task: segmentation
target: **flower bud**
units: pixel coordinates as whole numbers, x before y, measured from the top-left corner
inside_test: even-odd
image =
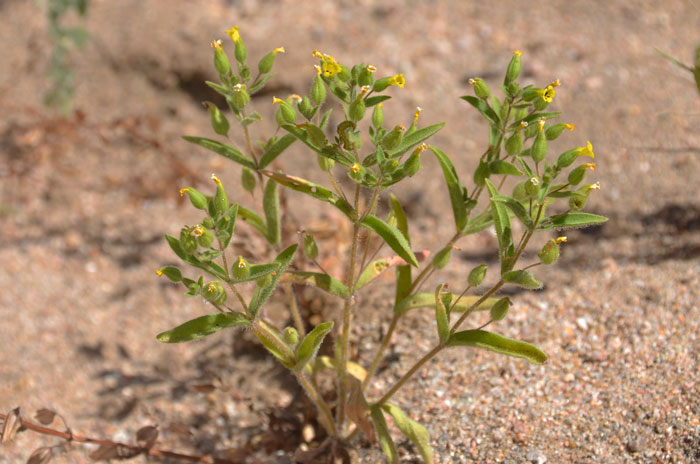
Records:
[[[241,173],[241,184],[247,192],[252,193],[256,186],[257,182],[257,178],[252,170],[244,166]]]
[[[587,169],[595,170],[596,165],[593,163],[588,163],[578,166],[571,171],[568,176],[568,182],[572,185],[577,185],[584,179]]]
[[[229,130],[230,126],[228,121],[215,104],[209,101],[204,101],[203,104],[208,107],[210,114],[212,127],[217,134],[221,135],[226,136]]]
[[[276,97],[273,97],[273,103],[276,103],[280,105],[279,109],[277,113],[277,121],[281,120],[288,124],[294,124],[297,116],[296,112],[290,104]]]
[[[530,154],[534,161],[538,163],[543,160],[546,156],[547,152],[547,145],[546,138],[545,134],[543,130],[544,121],[540,120],[540,126],[539,131],[536,136],[532,146]]]
[[[469,274],[467,280],[469,286],[474,287],[478,287],[483,281],[486,275],[488,268],[487,264],[481,264],[472,269]]]
[[[350,104],[349,110],[348,112],[350,120],[357,122],[363,119],[366,111],[366,106],[364,100],[362,96],[358,96],[358,98]]]
[[[266,274],[262,276],[256,280],[256,285],[261,288],[263,288],[269,286],[272,282],[273,276],[277,273],[273,272],[272,273]]]
[[[373,87],[373,91],[376,92],[381,92],[387,88],[391,85],[392,85],[393,77],[384,77],[386,78],[381,78],[375,81],[374,82]]]
[[[484,81],[480,78],[469,78],[469,83],[473,85],[475,94],[477,97],[486,100],[490,95],[490,90]]]
[[[237,84],[233,86],[233,91],[231,96],[231,100],[232,104],[236,109],[240,110],[247,106],[250,101],[250,97],[247,91],[245,84]]]
[[[180,242],[180,245],[186,254],[190,255],[194,253],[197,249],[197,243],[196,239],[192,234],[192,228],[187,227],[183,227],[181,230],[179,242]]]
[[[206,228],[210,230],[214,229],[215,225],[215,224],[212,218],[208,217],[207,217],[202,220],[202,225]]]
[[[402,125],[397,125],[390,131],[384,136],[381,142],[382,147],[388,152],[392,151],[399,147],[403,138],[403,133],[405,129]]]
[[[258,66],[258,70],[260,74],[265,74],[271,71],[277,53],[284,53],[285,51],[284,47],[279,47],[268,53],[259,61]]]
[[[305,95],[299,103],[298,103],[297,107],[301,114],[308,120],[312,118],[314,114],[313,108],[310,99]]]
[[[210,43],[213,49],[214,47],[214,64],[215,68],[220,75],[226,75],[230,70],[230,64],[227,55],[223,49],[221,40],[216,40]]]
[[[524,89],[522,99],[527,102],[529,102],[533,100],[541,95],[542,89],[534,87]]]
[[[527,180],[517,183],[513,189],[511,196],[518,201],[522,201],[528,198],[528,194],[525,188],[527,183],[530,182]]]
[[[552,264],[558,259],[559,255],[559,243],[566,240],[565,236],[558,239],[550,239],[543,247],[538,254],[539,259],[543,264],[548,265]]]
[[[503,297],[496,302],[490,309],[490,316],[493,321],[499,321],[505,318],[508,312],[510,304],[510,299],[507,297]]]
[[[241,256],[239,256],[235,263],[232,266],[232,274],[234,279],[239,281],[247,278],[250,274],[250,266],[248,262]]]
[[[436,269],[441,269],[445,267],[449,262],[451,257],[452,245],[444,248],[437,253],[433,259],[432,263]]]
[[[504,81],[504,85],[508,86],[513,81],[519,76],[521,69],[521,58],[522,52],[516,50],[513,55],[507,69]]]
[[[540,186],[540,181],[537,177],[533,177],[529,179],[529,180],[525,182],[525,191],[529,197],[533,197],[537,196],[539,192]]]
[[[587,202],[588,196],[588,192],[577,191],[573,193],[573,195],[569,197],[569,202],[568,200],[569,208],[573,211],[580,211],[584,207]]]
[[[219,305],[224,303],[227,297],[227,295],[223,287],[219,281],[215,281],[207,284],[203,287],[201,292],[203,297],[208,301]]]
[[[173,282],[179,282],[182,280],[182,276],[181,272],[178,268],[170,266],[166,266],[156,271],[157,275],[160,276],[164,275]]]
[[[319,154],[317,154],[317,160],[319,168],[323,171],[326,172],[330,171],[333,168],[335,161]]]
[[[359,73],[358,82],[361,86],[372,86],[374,82],[374,73],[376,70],[375,66],[369,65],[363,68]]]
[[[292,346],[296,346],[299,341],[299,334],[295,328],[291,327],[284,328],[283,335],[284,341],[288,344]]]
[[[320,105],[325,101],[326,97],[326,89],[325,84],[321,76],[317,74],[315,78],[312,86],[311,95],[312,100],[316,105]]]
[[[245,64],[247,56],[247,50],[242,40],[239,36],[239,40],[235,41],[235,51],[234,53],[236,61],[241,64]]]
[[[217,216],[221,216],[228,210],[229,206],[229,201],[223,186],[220,180],[212,173],[212,178],[216,184],[216,192],[213,200],[213,204],[214,210]]]
[[[405,163],[404,165],[405,173],[407,176],[411,177],[416,174],[421,167],[420,156],[423,151],[427,149],[427,145],[421,144],[416,148]]]
[[[349,169],[348,176],[354,181],[359,183],[363,180],[366,170],[366,168],[358,163],[354,163]]]
[[[209,248],[213,242],[214,238],[213,234],[209,230],[205,228],[201,225],[199,225],[194,228],[192,233],[196,238],[198,245],[204,248]]]
[[[340,70],[337,75],[340,80],[344,82],[347,82],[351,77],[351,71],[345,66],[341,64],[340,65]]]
[[[547,140],[554,140],[559,137],[562,133],[565,128],[573,132],[574,128],[574,124],[559,123],[554,125],[547,128],[545,133]]]
[[[372,117],[372,125],[376,128],[381,128],[384,122],[383,103],[378,103],[380,104],[375,105],[373,110]]]
[[[305,232],[303,240],[303,249],[304,253],[309,260],[314,260],[317,258],[319,253],[317,244],[313,236],[313,235]]]
[[[506,141],[505,147],[507,153],[511,156],[519,154],[522,150],[523,144],[523,140],[522,135],[519,131],[515,131]]]
[[[190,187],[180,189],[180,194],[181,198],[186,192],[193,206],[198,209],[203,210],[207,210],[207,200],[205,196],[196,190]]]

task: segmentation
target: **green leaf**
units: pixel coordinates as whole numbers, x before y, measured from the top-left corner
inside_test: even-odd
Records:
[[[502,274],[502,278],[504,282],[509,283],[528,289],[538,289],[542,287],[542,282],[538,281],[534,276],[533,272],[526,270],[512,270]]]
[[[375,96],[369,97],[365,99],[365,104],[366,108],[368,108],[374,106],[391,98],[390,96],[386,95],[379,95]]]
[[[205,337],[222,329],[230,327],[245,327],[250,326],[250,322],[244,314],[239,312],[230,312],[226,313],[218,313],[196,318],[167,331],[158,334],[156,338],[161,342],[166,343],[176,343],[185,342]]]
[[[237,215],[245,222],[249,223],[252,226],[264,237],[267,237],[267,228],[265,223],[263,220],[258,214],[251,210],[241,206],[239,206]]]
[[[430,464],[433,462],[432,450],[430,446],[430,438],[427,429],[419,423],[411,419],[397,406],[391,403],[387,403],[381,406],[384,411],[391,415],[397,428],[417,447],[425,463]]]
[[[537,347],[528,343],[507,338],[491,332],[480,330],[468,330],[452,334],[448,342],[447,346],[468,346],[480,348],[492,351],[514,357],[525,359],[534,364],[543,364],[547,359],[547,355]]]
[[[472,96],[462,96],[460,98],[466,101],[479,111],[492,125],[497,125],[499,122],[499,117],[491,108],[486,102],[479,98]]]
[[[165,236],[166,240],[173,251],[180,259],[185,260],[187,255],[180,244],[178,239],[170,235],[166,234]]]
[[[291,134],[286,134],[270,146],[267,149],[260,160],[259,164],[259,168],[263,169],[273,161],[286,149],[295,142],[297,138]]]
[[[426,307],[434,309],[436,304],[435,295],[430,293],[419,293],[406,297],[397,304],[394,310],[397,314],[402,315],[412,309]],[[451,308],[451,313],[458,312],[464,312],[477,302],[481,297],[477,295],[464,296]],[[475,309],[477,311],[484,311],[489,310],[498,300],[498,298],[488,298]],[[458,295],[452,294],[452,301],[455,301]]]
[[[298,177],[267,171],[260,171],[265,175],[288,188],[311,196],[322,201],[324,201],[336,207],[350,218],[352,214],[352,207],[345,201],[336,197],[332,191],[320,185]]]
[[[396,253],[407,263],[418,268],[418,262],[408,242],[404,236],[396,227],[392,226],[373,215],[369,215],[360,222],[360,225],[377,233],[389,246]]]
[[[257,82],[249,88],[248,87],[248,91],[249,95],[252,95],[263,88],[270,79],[276,75],[275,73],[269,73],[264,76]]]
[[[435,314],[439,338],[441,343],[446,343],[450,335],[449,316],[446,308],[441,296],[441,292],[445,284],[444,283],[437,285],[434,296],[435,300]]]
[[[289,281],[297,283],[301,283],[311,285],[344,299],[349,298],[350,294],[346,286],[341,282],[327,274],[314,272],[298,271],[288,271],[283,278],[284,281]]]
[[[255,163],[252,159],[235,148],[217,141],[200,137],[188,136],[184,136],[182,138],[189,142],[200,146],[223,156],[239,164],[254,170],[256,169]]]
[[[390,158],[397,156],[406,152],[413,147],[423,142],[442,129],[445,125],[445,123],[440,123],[428,126],[411,133],[404,136],[398,148],[387,155]]]
[[[385,419],[381,408],[377,405],[372,405],[370,409],[371,416],[375,425],[380,446],[387,457],[387,462],[390,464],[397,464],[399,460],[398,454],[394,443],[392,439]]]
[[[307,334],[298,346],[296,350],[296,355],[297,361],[293,369],[298,372],[309,362],[315,357],[325,337],[332,328],[334,324],[331,320],[320,324]]]
[[[492,198],[499,196],[497,189],[488,179],[485,180],[488,189],[492,207],[491,209],[499,245],[499,253],[501,264],[501,272],[505,271],[510,265],[509,258],[513,248],[512,230],[508,213],[505,206]]]
[[[559,116],[562,112],[538,112],[530,115],[521,120],[515,122],[509,126],[509,130],[512,130],[519,126],[521,122],[527,122],[528,124],[541,118],[544,118],[548,120]]]
[[[396,285],[395,304],[408,295],[411,284],[411,267],[408,265],[402,264],[397,266],[396,271]],[[404,236],[410,245],[410,237],[408,227],[408,222],[404,211],[398,199],[392,193],[390,196],[390,206],[393,214],[397,222],[397,227]]]
[[[235,226],[236,221],[239,207],[237,203],[232,204],[225,214],[222,219],[227,219],[224,224],[225,237],[222,243],[223,248],[226,249],[230,243],[231,240],[234,234]]]
[[[555,229],[578,228],[599,224],[606,222],[609,218],[589,213],[581,213],[573,212],[547,218],[538,228],[539,230]]]
[[[368,264],[359,276],[357,281],[355,285],[355,289],[358,290],[366,285],[372,281],[377,277],[383,273],[390,265],[390,261],[387,259],[378,259]]]
[[[248,276],[242,279],[234,279],[232,283],[237,284],[254,281],[271,273],[278,269],[279,265],[275,263],[270,263],[268,264],[264,264],[254,265],[250,266],[250,272]]]
[[[263,208],[266,219],[266,228],[267,232],[266,236],[269,243],[274,246],[279,246],[281,239],[281,215],[279,201],[279,192],[278,183],[271,179],[269,179],[265,186],[263,194]]]
[[[431,145],[430,148],[437,158],[442,168],[449,194],[456,226],[458,231],[462,231],[466,227],[468,220],[468,214],[464,200],[462,187],[453,164],[446,154],[437,148]]]
[[[503,195],[495,195],[492,200],[502,203],[509,208],[518,219],[529,229],[533,228],[533,223],[532,219],[530,215],[523,205],[523,204],[511,197]]]
[[[524,173],[519,169],[514,164],[504,160],[494,160],[489,164],[489,168],[492,174],[520,176]]]
[[[279,281],[283,273],[284,273],[294,257],[298,245],[294,244],[283,251],[278,255],[274,262],[279,266],[269,285],[265,286],[255,293],[248,307],[248,313],[252,320],[256,318],[263,304],[269,298]]]
[[[292,369],[296,361],[296,357],[293,348],[285,341],[283,336],[276,328],[271,326],[260,320],[252,324],[252,330],[268,351],[272,354],[287,368]]]

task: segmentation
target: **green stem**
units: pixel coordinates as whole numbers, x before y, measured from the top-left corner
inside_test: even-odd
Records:
[[[289,295],[290,305],[292,316],[298,332],[302,340],[306,334],[304,326],[296,300],[294,291],[291,283],[285,283],[285,289]]]
[[[332,414],[328,405],[311,382],[307,379],[302,371],[297,373],[296,374],[297,379],[318,409],[321,413],[321,422],[328,433],[332,436],[336,436],[338,435],[333,418]]]
[[[362,389],[364,390],[368,387],[369,382],[374,375],[377,369],[385,351],[389,344],[393,333],[396,327],[400,317],[395,311],[388,329],[376,354],[364,380],[362,383]]]
[[[444,345],[439,344],[415,363],[413,367],[400,378],[388,392],[377,401],[376,405],[381,405],[388,401],[422,366],[440,352],[444,347]]]

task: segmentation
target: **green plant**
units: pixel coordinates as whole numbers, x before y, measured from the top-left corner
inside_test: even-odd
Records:
[[[73,99],[75,90],[72,70],[68,62],[68,56],[71,50],[83,47],[87,41],[88,37],[87,30],[82,27],[67,27],[63,25],[64,17],[73,9],[81,18],[86,16],[88,5],[88,0],[42,0],[49,23],[49,34],[54,46],[50,61],[49,77],[52,83],[51,88],[44,94],[44,103],[48,106],[55,108],[64,114],[71,111],[73,104]]]
[[[185,139],[242,165],[241,185],[251,193],[260,187],[262,214],[229,200],[222,182],[214,175],[216,191],[208,196],[190,187],[181,190],[204,215],[198,225],[183,227],[178,237],[165,235],[177,257],[205,274],[186,278],[179,268],[167,266],[157,272],[186,287],[188,296],[201,296],[219,312],[191,320],[156,337],[163,342],[182,342],[197,339],[229,327],[247,327],[297,379],[317,408],[328,438],[313,457],[342,455],[350,439],[359,433],[380,444],[389,462],[398,462],[397,452],[385,419],[390,416],[399,430],[416,445],[425,462],[433,462],[427,429],[411,419],[390,399],[417,371],[444,349],[463,346],[482,348],[540,364],[548,358],[537,346],[486,331],[485,327],[506,317],[511,299],[496,295],[507,284],[534,290],[541,287],[531,268],[556,262],[564,237],[549,240],[538,253],[538,261],[522,267],[516,266],[535,232],[599,224],[607,218],[581,212],[591,191],[599,188],[599,184],[581,184],[588,171],[596,167],[590,163],[572,167],[580,156],[594,157],[591,144],[562,152],[553,163],[547,160],[547,144],[574,125],[547,123],[561,113],[546,111],[555,95],[559,80],[543,88],[518,85],[522,54],[516,50],[506,70],[502,99],[492,95],[483,79],[470,79],[476,96],[462,96],[490,123],[488,147],[480,158],[469,187],[460,178],[450,159],[441,149],[423,143],[444,127],[444,123],[419,128],[419,108],[407,130],[399,124],[386,129],[383,103],[391,97],[380,94],[390,86],[404,87],[403,74],[375,79],[376,67],[363,64],[346,67],[328,55],[313,51],[320,61],[308,96],[293,95],[284,100],[275,97],[277,126],[284,134],[253,144],[250,129],[262,116],[250,109],[250,97],[268,82],[276,55],[284,49],[273,50],[259,61],[255,78],[247,62],[247,51],[236,27],[228,31],[236,47],[233,66],[220,41],[211,42],[220,83],[206,82],[223,96],[246,138],[243,150],[213,139],[185,135]],[[428,260],[412,251],[408,219],[397,196],[388,196],[389,217],[378,217],[382,191],[420,172],[422,152],[430,150],[444,173],[455,225],[455,234]],[[318,264],[319,249],[313,236],[305,232],[299,239],[303,253],[282,234],[280,186],[339,210],[352,226],[344,280],[329,274]],[[366,399],[364,394],[404,314],[418,308],[433,308],[438,333],[436,344],[379,398]],[[350,334],[356,294],[389,268],[395,268],[395,298],[390,326],[367,369],[349,358]],[[419,292],[431,275],[448,265],[454,245],[463,237],[494,226],[498,240],[498,282],[477,293],[488,271],[485,263],[474,268],[452,294],[443,283],[429,293]],[[292,283],[311,284],[337,297],[343,303],[333,356],[318,356],[319,347],[334,330],[334,321],[326,321],[307,331],[295,302]],[[330,188],[268,167],[297,140],[314,156],[327,177]],[[263,236],[277,257],[270,262],[252,263],[261,257],[229,257],[230,242],[241,219]],[[277,329],[260,311],[280,282],[288,297],[292,326]],[[325,369],[334,373],[337,388],[335,406],[327,401],[316,378]],[[220,109],[207,101],[214,132],[227,138],[231,125]],[[329,96],[337,100],[343,108],[342,123],[328,128],[330,111],[321,111]],[[490,311],[488,323],[465,331],[462,324],[476,311]],[[507,178],[517,180],[510,196],[503,192]],[[385,245],[397,255],[374,259]],[[344,190],[336,175],[348,176],[351,188]],[[523,232],[517,237],[512,222],[519,222]]]
[[[668,54],[657,48],[655,48],[655,51],[668,60],[683,69],[692,73],[695,81],[698,92],[700,93],[700,45],[698,45],[695,50],[694,55],[694,65],[690,66],[685,64],[676,58]]]

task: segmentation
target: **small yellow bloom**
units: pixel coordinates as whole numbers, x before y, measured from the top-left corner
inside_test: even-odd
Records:
[[[354,163],[351,167],[350,169],[351,171],[356,173],[360,172],[360,165],[358,163]]]
[[[246,267],[246,263],[243,257],[239,257],[237,265],[240,268],[244,268]]]
[[[366,86],[362,86],[360,90],[359,98],[363,98],[366,93],[370,90],[370,86],[364,85]]]
[[[273,96],[272,103],[275,104],[281,104],[283,102],[282,100],[278,98]]]
[[[514,53],[514,55],[522,56],[522,52],[520,50],[516,50],[512,53]]]
[[[273,53],[277,54],[278,53],[285,53],[285,48],[283,47],[278,47],[273,50]]]
[[[539,132],[542,132],[545,124],[546,123],[546,119],[544,118],[540,118],[538,121],[539,128]]]
[[[211,47],[214,48],[219,51],[222,51],[222,42],[219,38],[219,40],[215,40],[210,43]]]
[[[587,141],[587,146],[585,147],[579,147],[578,150],[578,156],[588,156],[592,158],[596,157],[595,156],[594,154],[592,145],[590,141]]]
[[[302,97],[300,95],[296,94],[292,94],[290,97],[298,103],[302,101]]]
[[[565,242],[567,242],[567,237],[565,236],[561,236],[556,239],[556,243],[559,244]]]
[[[540,92],[540,93],[544,101],[548,103],[552,102],[556,94],[556,93],[553,86],[551,84],[544,89]]]
[[[316,49],[314,49],[312,55],[312,56],[316,57],[320,59],[323,59],[324,57],[325,56]]]
[[[367,68],[368,71],[372,73],[376,72],[377,68],[376,67],[372,65],[368,65]]]
[[[420,107],[416,107],[416,110],[414,114],[414,119],[413,124],[416,125],[420,115],[422,112],[424,110]]]
[[[243,85],[239,83],[233,86],[233,90],[236,92],[240,92],[243,88]]]
[[[231,37],[231,38],[234,43],[238,43],[241,39],[240,35],[238,31],[238,26],[235,26],[225,32]]]
[[[600,190],[601,188],[600,182],[596,182],[595,184],[592,184],[588,186],[588,190]]]
[[[320,66],[316,65],[314,65],[315,70],[316,70],[318,75],[321,75],[322,71],[322,68]]]
[[[326,59],[322,63],[322,69],[324,77],[332,77],[342,71],[342,67],[337,63],[333,57],[326,55]]]
[[[565,126],[568,130],[573,131],[575,127],[575,125],[573,124],[565,124]]]
[[[525,128],[528,127],[528,122],[522,120],[518,126],[519,131],[520,130]]]
[[[561,86],[561,83],[559,79],[557,79],[557,80],[551,83],[548,87],[556,87]]]
[[[185,194],[184,193],[192,189],[189,188],[183,188],[182,190],[181,188],[179,192],[181,197]]]
[[[528,181],[530,181],[532,185],[538,185],[539,183],[539,179],[536,178],[538,177],[533,177]]]
[[[212,292],[216,291],[216,287],[215,284],[211,283],[208,287],[208,289],[211,293]]]
[[[469,78],[468,81],[469,84],[474,85],[476,84],[476,79],[474,78]]]
[[[217,176],[213,173],[212,173],[211,177],[214,182],[219,185],[221,185],[221,182]]]
[[[156,273],[159,277],[163,275],[163,271],[159,269],[155,271]]]
[[[593,171],[596,167],[596,164],[594,163],[587,163],[583,165],[584,167]]]
[[[204,229],[201,225],[199,225],[193,229],[192,233],[193,235],[198,237],[204,234],[205,230]]]
[[[390,85],[396,85],[401,88],[403,88],[405,84],[405,79],[403,75],[404,74],[395,74],[390,80]]]

